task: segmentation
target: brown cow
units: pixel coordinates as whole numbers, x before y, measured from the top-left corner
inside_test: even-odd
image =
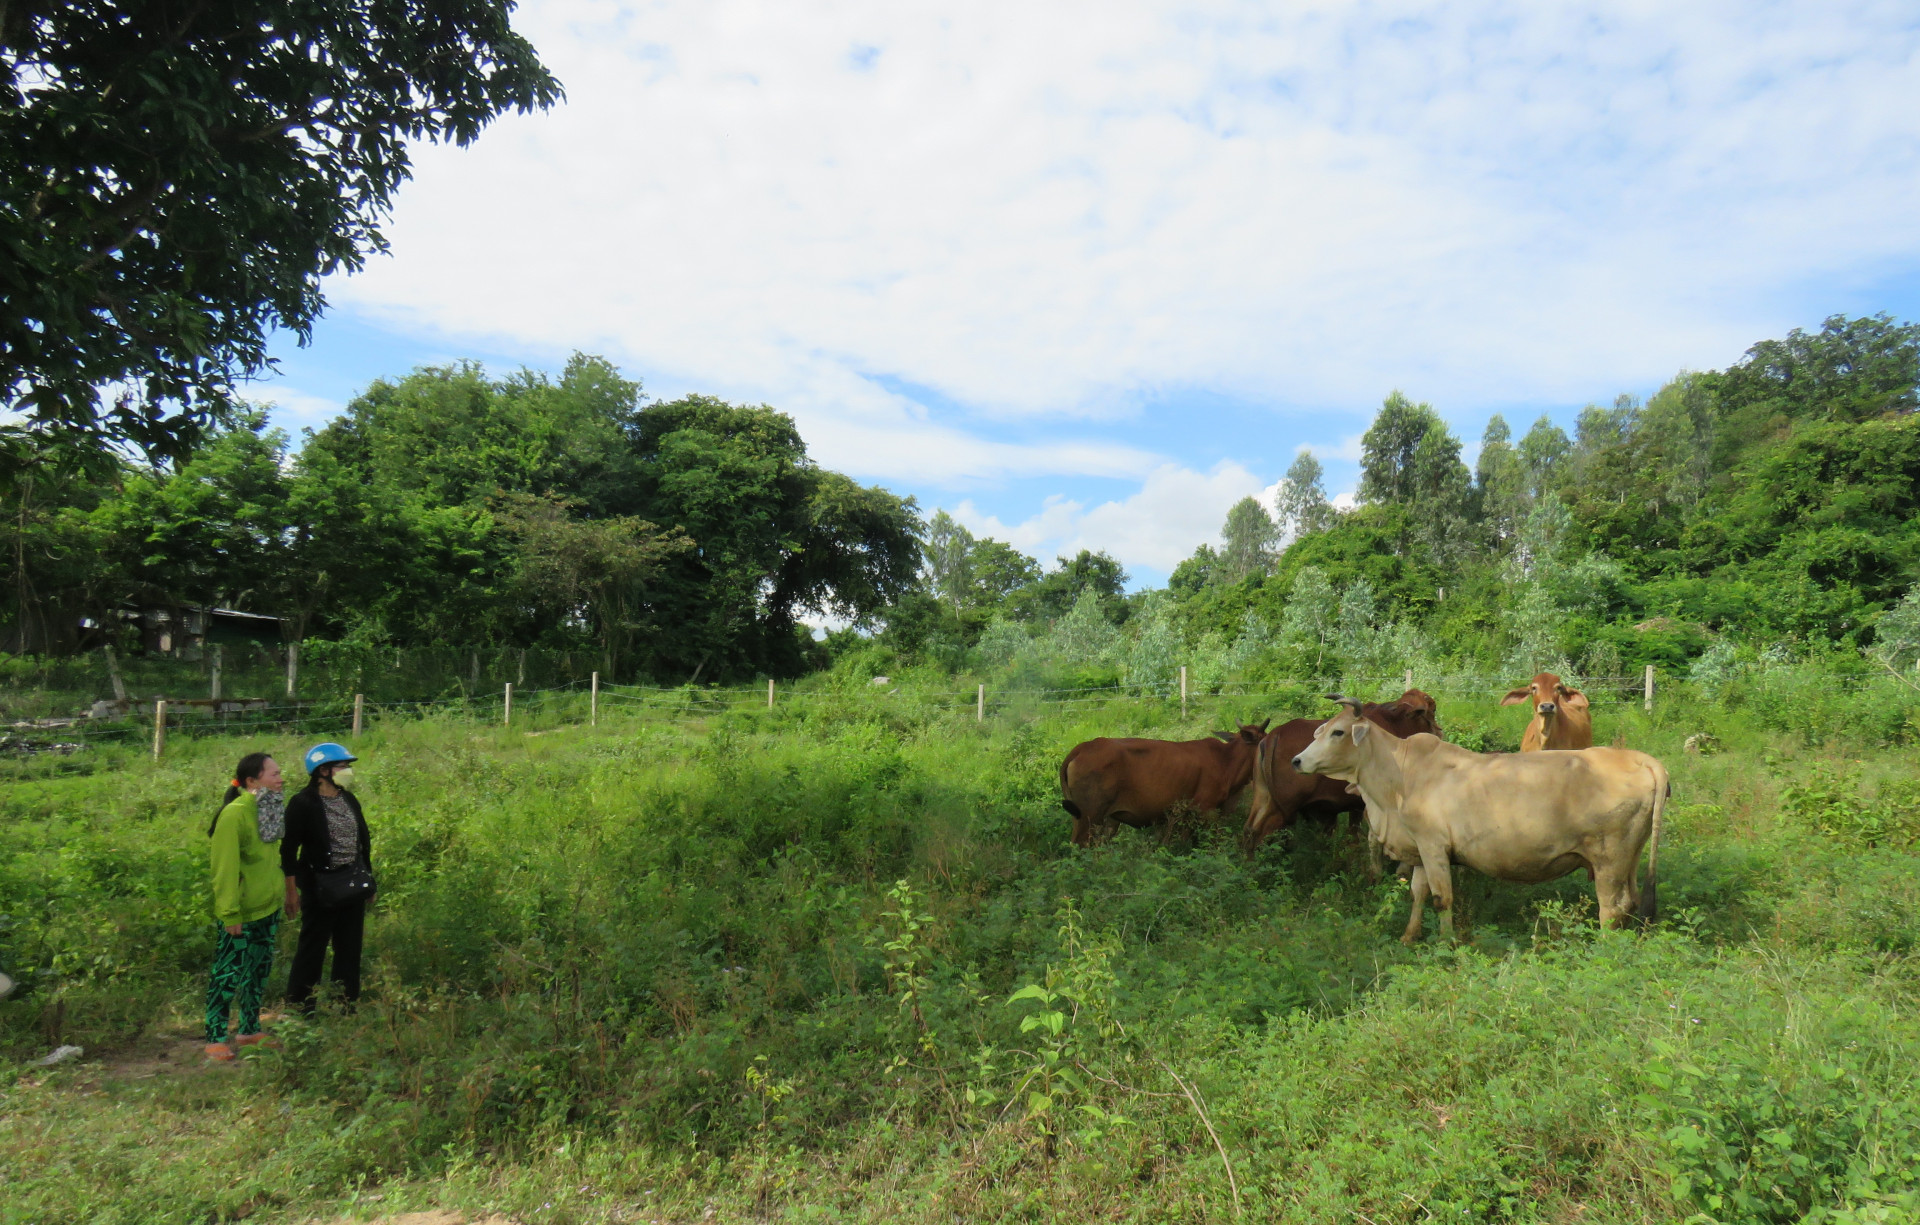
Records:
[[[1063,807],[1073,816],[1072,841],[1079,846],[1091,845],[1097,836],[1110,834],[1118,822],[1141,828],[1164,821],[1169,810],[1184,802],[1203,814],[1230,804],[1251,781],[1256,752],[1269,720],[1256,725],[1239,724],[1237,734],[1217,733],[1207,739],[1179,742],[1137,738],[1099,738],[1079,744],[1069,752],[1059,768]]]
[[[1535,713],[1524,732],[1520,752],[1592,748],[1593,738],[1588,699],[1584,694],[1567,686],[1557,675],[1542,672],[1527,685],[1512,690],[1500,701],[1503,706],[1532,701]]]
[[[1323,720],[1295,719],[1271,731],[1261,743],[1254,778],[1255,791],[1242,835],[1246,854],[1253,855],[1266,837],[1302,814],[1330,818],[1344,812],[1363,812],[1364,804],[1357,791],[1338,780],[1319,775],[1301,775],[1292,768],[1291,759],[1308,744]],[[1435,718],[1438,705],[1433,697],[1416,689],[1408,689],[1395,702],[1362,704],[1362,716],[1400,737],[1420,733],[1441,734]]]

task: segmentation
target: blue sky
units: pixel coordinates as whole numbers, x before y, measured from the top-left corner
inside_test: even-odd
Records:
[[[661,398],[696,390],[792,411],[820,461],[943,508],[1044,558],[1083,546],[1109,549],[1147,584],[1216,532],[1227,505],[1272,484],[1303,445],[1325,461],[1334,493],[1353,486],[1356,439],[1389,389],[1432,402],[1471,446],[1494,410],[1520,429],[1543,411],[1566,424],[1584,403],[1650,392],[1679,369],[1724,366],[1755,341],[1839,312],[1920,317],[1920,10],[1893,4],[1364,4],[779,5],[747,0],[535,0],[517,20],[569,88],[562,108],[499,122],[473,148],[422,148],[390,229],[394,253],[327,287],[334,306],[307,349],[281,346],[282,375],[255,389],[291,428],[321,422],[374,377],[459,358],[555,369],[575,347],[609,356]]]

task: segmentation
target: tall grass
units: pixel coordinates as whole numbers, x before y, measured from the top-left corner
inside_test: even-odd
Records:
[[[1909,1220],[1920,1141],[1911,956],[1920,928],[1903,726],[1844,703],[1798,729],[1733,705],[1601,703],[1596,729],[1667,759],[1677,789],[1660,881],[1670,920],[1654,933],[1595,933],[1584,878],[1525,888],[1460,875],[1461,948],[1400,948],[1405,888],[1369,878],[1357,841],[1339,829],[1297,828],[1246,862],[1225,829],[1183,840],[1131,833],[1091,853],[1068,847],[1053,770],[1069,745],[1094,734],[1198,735],[1220,717],[1319,712],[1312,694],[1217,701],[1182,724],[1177,699],[1003,713],[984,723],[908,686],[890,695],[852,686],[766,709],[603,714],[603,724],[504,728],[428,718],[383,722],[357,747],[383,897],[369,925],[369,998],[354,1014],[328,1007],[234,1076],[137,1079],[73,1067],[24,1077],[0,1106],[0,1162],[14,1170],[6,1210],[24,1220],[294,1219],[344,1203],[489,1205],[539,1220],[734,1218],[850,1219]],[[178,742],[161,764],[107,750],[56,775],[19,766],[0,797],[0,964],[29,988],[0,1007],[0,1047],[19,1060],[61,1041],[125,1053],[190,1024],[212,937],[204,901],[205,826],[234,758],[257,747],[293,760],[301,744],[211,739]],[[1443,696],[1449,733],[1491,749],[1516,744],[1525,712]],[[1698,732],[1714,736],[1713,756],[1681,749]]]

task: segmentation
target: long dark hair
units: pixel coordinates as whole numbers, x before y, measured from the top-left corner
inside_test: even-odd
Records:
[[[214,822],[209,828],[209,836],[212,836],[217,826],[219,812],[241,794],[243,784],[260,776],[272,755],[262,752],[254,752],[243,757],[236,767],[230,784],[215,815]]]

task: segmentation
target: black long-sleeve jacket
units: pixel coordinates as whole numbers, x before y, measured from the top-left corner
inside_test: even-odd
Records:
[[[280,846],[281,869],[284,876],[293,877],[302,891],[311,891],[315,884],[315,874],[328,868],[331,856],[331,841],[323,802],[317,788],[305,788],[286,801],[285,827]],[[360,861],[371,869],[371,842],[369,829],[357,798],[350,790],[342,789],[342,794],[354,814],[358,830],[358,850]]]

